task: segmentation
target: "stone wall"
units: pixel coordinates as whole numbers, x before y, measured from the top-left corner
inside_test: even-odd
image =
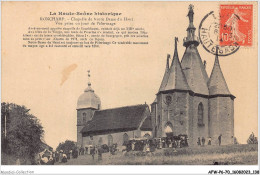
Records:
[[[83,145],[85,146],[90,145],[107,144],[108,146],[108,139],[109,135],[111,135],[113,139],[113,143],[117,143],[118,147],[121,147],[123,143],[124,139],[124,134],[127,134],[129,139],[135,138],[139,138],[144,136],[144,135],[148,133],[148,134],[152,135],[152,133],[151,131],[147,131],[133,130],[135,131],[121,132],[108,134],[102,135],[97,135],[90,137],[92,136],[83,137]],[[99,141],[102,140],[102,143]]]
[[[211,98],[209,101],[210,121],[210,135],[212,139],[212,144],[216,145],[217,143],[218,145],[218,138],[221,133],[222,135],[221,141],[222,145],[233,144],[234,130],[234,101],[229,97],[214,97],[216,98]]]
[[[79,125],[81,126],[77,126],[77,146],[80,147],[82,146],[82,134],[80,132],[83,128],[85,126]]]
[[[156,120],[157,112],[157,105],[158,104],[155,103],[151,104],[151,114],[152,128],[153,128],[152,132],[154,137],[157,137],[157,134],[156,136],[157,132],[157,128],[156,130],[157,124]]]
[[[193,107],[192,112],[192,116],[191,114],[192,119],[190,120],[192,124],[192,137],[190,133],[189,136],[191,146],[192,145],[196,145],[199,137],[200,137],[200,141],[204,136],[206,142],[204,143],[206,144],[208,140],[209,135],[208,124],[208,115],[209,117],[208,110],[208,98],[194,96],[192,105]],[[198,119],[198,109],[200,102],[203,106],[203,123],[201,124],[199,124]]]
[[[165,137],[166,135],[164,129],[167,122],[171,122],[173,129],[174,135],[187,134],[189,138],[188,143],[192,146],[197,145],[198,138],[200,137],[200,141],[204,137],[206,142],[204,143],[207,144],[208,143],[208,139],[210,136],[212,140],[212,144],[218,144],[218,136],[222,133],[222,144],[232,144],[234,135],[234,107],[233,100],[229,97],[206,98],[202,97],[194,96],[190,96],[189,93],[181,92],[172,92],[174,93],[162,94],[157,94],[157,107],[154,105],[152,105],[152,113],[153,129],[159,121],[160,123],[157,130],[157,137]],[[198,107],[200,103],[203,105],[203,121],[202,125],[198,123]],[[168,106],[165,100],[168,95],[172,97],[172,102]],[[157,118],[160,116],[160,119]]]
[[[157,137],[162,137],[162,98],[163,94],[158,94],[157,97],[157,110],[156,121],[157,123],[156,122],[157,126]]]
[[[171,122],[174,135],[185,134],[189,135],[188,134],[189,122],[189,93],[185,92],[172,92],[174,93],[163,94],[161,95],[160,102],[160,107],[158,107],[158,115],[160,112],[161,116],[161,128],[160,133],[161,131],[161,136],[164,137],[166,136],[165,129],[166,124]],[[170,96],[172,99],[171,103],[168,105],[166,101],[166,96]]]
[[[93,115],[95,111],[94,109],[89,109],[90,108],[86,109],[81,109],[77,110],[77,125],[82,125],[87,124],[83,122],[83,115],[85,112],[86,116],[86,122],[92,119]]]
[[[196,142],[193,136],[193,131],[194,127],[193,122],[194,119],[193,114],[193,98],[194,100],[193,96],[190,96],[189,94],[188,98],[189,102],[188,105],[188,109],[189,115],[188,113],[189,118],[188,131],[188,144],[192,146],[192,144],[193,146],[195,142],[196,144]]]
[[[79,148],[82,144],[82,135],[80,131],[82,130],[85,125],[87,121],[91,120],[93,116],[95,110],[91,109],[78,109],[77,112],[77,146],[79,146]],[[83,120],[83,113],[87,114],[86,115],[86,120],[84,124]]]

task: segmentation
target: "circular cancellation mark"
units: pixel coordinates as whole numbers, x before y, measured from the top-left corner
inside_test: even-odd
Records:
[[[225,56],[226,56],[230,55],[234,53],[239,49],[239,45],[235,42],[231,43],[228,45],[220,45],[220,43],[223,39],[226,36],[221,36],[219,30],[220,32],[220,27],[222,27],[226,29],[226,27],[224,24],[220,24],[220,19],[218,14],[214,13],[214,11],[212,11],[206,15],[202,20],[199,26],[199,38],[201,43],[205,50],[214,55]],[[219,48],[218,51],[218,53],[216,53],[217,47]]]

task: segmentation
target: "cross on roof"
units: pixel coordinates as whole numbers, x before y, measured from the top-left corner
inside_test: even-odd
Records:
[[[88,72],[88,86],[90,86],[91,85],[90,80],[90,70],[86,71]]]

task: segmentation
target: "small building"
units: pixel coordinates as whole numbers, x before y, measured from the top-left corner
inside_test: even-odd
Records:
[[[77,147],[84,147],[88,145],[101,145],[105,144],[109,146],[116,143],[118,146],[122,146],[124,142],[131,138],[152,137],[152,125],[149,106],[145,104],[130,106],[108,109],[101,110],[101,103],[100,98],[96,95],[91,87],[91,83],[88,83],[88,87],[80,97],[79,96],[77,107]]]

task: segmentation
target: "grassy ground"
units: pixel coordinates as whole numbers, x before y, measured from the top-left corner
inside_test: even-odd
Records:
[[[108,153],[103,154],[103,161],[97,161],[97,156],[95,156],[95,160],[92,160],[92,157],[89,155],[84,155],[80,156],[76,159],[71,159],[66,163],[58,163],[55,165],[119,165],[211,165],[216,162],[223,165],[257,165],[258,161],[258,145],[231,145],[227,146],[211,146],[188,148],[181,148],[177,149],[177,152],[174,152],[173,149],[168,148],[160,150],[157,150],[154,154],[144,155],[139,152],[131,152],[124,154],[119,152],[115,155],[111,155]]]

